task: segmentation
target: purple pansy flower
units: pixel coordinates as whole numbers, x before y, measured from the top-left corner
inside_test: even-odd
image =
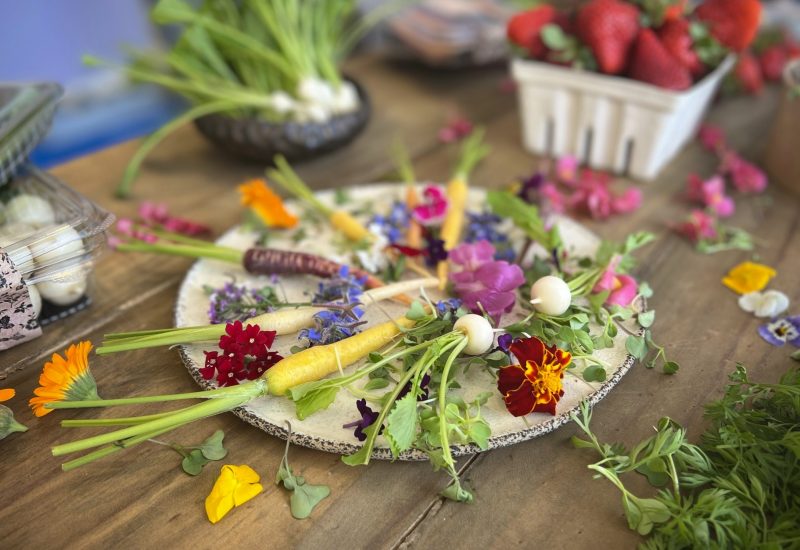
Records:
[[[776,346],[781,346],[788,343],[800,348],[800,316],[788,316],[790,317],[780,318],[760,326],[758,329],[760,336],[769,343]]]
[[[367,404],[365,399],[360,399],[355,402],[358,410],[361,415],[361,419],[341,426],[346,429],[353,428],[355,427],[354,434],[359,441],[366,441],[367,435],[364,431],[366,428],[375,423],[379,415],[379,413],[371,409]]]
[[[512,344],[514,339],[511,334],[506,333],[499,336],[497,340],[497,349],[509,354],[510,349],[510,345]]]
[[[480,313],[483,308],[497,323],[503,314],[511,311],[516,300],[516,289],[525,282],[524,274],[519,266],[503,261],[494,261],[495,248],[488,241],[482,240],[475,243],[464,243],[450,251],[450,259],[453,263],[462,267],[461,271],[452,273],[450,278],[454,284],[455,290],[461,299],[465,307],[476,313]]]

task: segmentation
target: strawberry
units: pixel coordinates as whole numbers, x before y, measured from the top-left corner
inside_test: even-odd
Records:
[[[707,0],[699,6],[695,12],[698,19],[708,24],[712,34],[720,43],[737,52],[745,50],[755,38],[760,21],[761,13],[761,5],[759,0]]]
[[[733,73],[733,77],[739,84],[743,90],[750,94],[755,95],[759,94],[763,88],[764,84],[760,66],[755,56],[749,52],[742,52]]]
[[[543,57],[547,50],[540,36],[540,31],[544,26],[553,22],[557,14],[555,8],[547,4],[544,4],[538,7],[515,14],[509,21],[507,27],[507,38],[514,44],[526,49],[532,57],[537,59]]]
[[[635,40],[640,27],[638,9],[632,5],[618,0],[592,0],[578,10],[576,21],[577,32],[582,41],[591,49],[596,59],[600,71],[607,74],[618,74],[624,71],[627,63],[631,46]]]
[[[694,46],[692,37],[689,31],[690,23],[685,19],[676,19],[664,23],[658,30],[658,36],[661,42],[668,52],[684,66],[688,69],[693,76],[698,76],[704,72],[705,68],[697,53],[693,48]]]
[[[646,28],[641,30],[634,45],[629,74],[632,78],[664,88],[677,91],[689,88],[692,84],[692,79],[688,68],[674,57],[670,53],[651,29]]]
[[[763,77],[768,81],[777,81],[781,79],[783,69],[788,59],[787,52],[783,45],[774,45],[767,48],[758,55],[758,60]]]
[[[668,6],[664,8],[663,17],[663,21],[666,22],[681,20],[686,12],[687,8],[688,0],[677,0],[677,1]]]

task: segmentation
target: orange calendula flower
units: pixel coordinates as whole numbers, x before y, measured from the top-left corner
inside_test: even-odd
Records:
[[[29,402],[34,413],[38,418],[53,411],[45,407],[46,404],[61,401],[78,401],[99,399],[96,382],[89,368],[88,355],[92,348],[92,343],[86,340],[68,347],[63,358],[60,354],[53,354],[51,361],[45,364],[39,379],[40,386],[34,390],[35,397],[31,398]]]
[[[16,394],[15,390],[13,389],[7,388],[5,389],[0,389],[0,402],[2,402],[7,401],[13,398]]]
[[[508,411],[515,416],[524,416],[532,412],[544,412],[555,415],[557,403],[563,395],[563,381],[564,371],[571,361],[571,354],[554,346],[547,346],[535,336],[514,341],[509,348],[519,361],[520,365],[511,365],[500,369],[498,379],[498,388],[502,395]]]
[[[738,294],[746,294],[762,290],[776,274],[775,270],[768,266],[748,261],[740,264],[731,269],[727,275],[722,280],[723,284]]]
[[[205,508],[209,521],[216,523],[232,509],[248,501],[264,490],[260,482],[260,475],[247,465],[223,465],[220,474],[205,501]]]
[[[286,228],[294,227],[298,222],[298,218],[287,211],[280,197],[269,188],[263,179],[254,179],[238,186],[242,204],[252,209],[267,227]]]

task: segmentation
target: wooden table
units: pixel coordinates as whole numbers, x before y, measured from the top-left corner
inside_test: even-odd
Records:
[[[571,447],[572,424],[533,441],[463,459],[460,473],[477,495],[473,506],[443,502],[437,495],[448,480],[427,464],[375,462],[361,469],[344,466],[338,456],[301,448],[292,450],[293,464],[311,480],[330,485],[333,493],[306,522],[290,518],[286,493],[271,485],[284,444],[227,414],[176,431],[169,439],[189,444],[223,428],[230,451],[226,463],[249,464],[264,477],[267,491],[213,526],[206,519],[202,504],[216,477],[216,466],[193,478],[178,471],[179,456],[157,445],[143,445],[75,471],[63,474],[49,447],[74,439],[76,434],[58,426],[64,412],[36,420],[24,404],[36,384],[41,367],[51,354],[87,337],[97,344],[103,333],[171,326],[176,291],[190,263],[182,259],[108,253],[97,266],[92,308],[46,329],[43,337],[3,353],[1,386],[17,388],[19,396],[8,403],[31,430],[0,442],[0,547],[149,547],[167,544],[180,547],[265,547],[344,548],[367,547],[483,548],[515,546],[557,548],[633,547],[640,538],[627,529],[617,490],[605,481],[593,480],[586,466],[595,456]],[[736,361],[744,361],[758,380],[774,380],[790,366],[789,350],[768,346],[755,332],[760,321],[738,309],[736,296],[718,282],[727,269],[755,254],[729,252],[705,257],[665,228],[689,212],[681,197],[687,173],[711,174],[716,161],[693,143],[652,183],[644,186],[644,206],[634,214],[588,225],[604,237],[620,239],[633,230],[653,230],[661,238],[642,252],[638,274],[657,291],[650,303],[658,312],[654,335],[683,366],[674,378],[636,366],[596,409],[594,425],[601,438],[631,443],[647,435],[660,416],[670,415],[696,436],[703,428],[703,404],[718,395]],[[366,132],[347,149],[299,167],[300,174],[317,189],[390,179],[389,145],[397,134],[409,143],[419,175],[438,181],[446,179],[456,151],[437,142],[436,131],[452,110],[486,126],[493,153],[474,174],[475,186],[499,186],[532,171],[536,160],[522,150],[515,97],[501,92],[504,68],[453,72],[425,70],[364,57],[351,62],[348,69],[370,90],[375,112]],[[233,186],[247,178],[261,175],[264,167],[235,160],[213,148],[188,127],[161,145],[146,163],[135,189],[136,202],[112,199],[112,190],[137,144],[129,142],[57,168],[54,173],[119,216],[131,216],[142,198],[166,202],[173,212],[208,223],[218,233],[239,221],[242,212]],[[794,304],[800,302],[800,234],[797,230],[799,201],[773,186],[767,199],[742,199],[733,223],[752,231],[763,241],[755,256],[779,270],[773,286],[788,293]],[[92,359],[93,370],[103,396],[185,392],[197,389],[174,351],[158,349]],[[709,118],[725,127],[734,146],[750,158],[759,158],[778,96],[774,91],[757,99],[739,98],[715,106]],[[115,412],[87,410],[73,416],[90,419]]]

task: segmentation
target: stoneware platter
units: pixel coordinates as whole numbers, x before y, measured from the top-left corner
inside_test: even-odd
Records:
[[[492,431],[489,449],[515,444],[552,431],[570,420],[570,415],[585,398],[596,404],[618,383],[635,361],[625,350],[625,332],[620,330],[612,348],[596,351],[596,356],[610,365],[606,381],[589,383],[569,373],[564,377],[564,395],[558,404],[556,416],[537,412],[521,418],[511,416],[506,410],[492,373],[473,367],[460,379],[462,396],[468,401],[481,392],[494,391],[494,395],[481,410]],[[261,397],[234,411],[240,418],[270,434],[286,439],[287,421],[291,422],[293,442],[315,449],[342,454],[350,454],[358,450],[360,443],[344,425],[360,418],[355,405],[356,397],[343,389],[329,408],[300,421],[295,415],[293,402],[288,399],[273,397]],[[316,288],[318,280],[309,276],[281,277],[276,284],[268,277],[250,275],[238,266],[213,260],[199,260],[188,272],[179,291],[175,319],[177,327],[208,325],[209,299],[203,287],[218,287],[231,280],[256,288],[271,285],[291,302],[307,301]],[[271,234],[268,245],[274,248],[311,252],[345,263],[350,260],[343,252],[340,239],[327,226],[301,221],[299,228]],[[370,184],[347,189],[348,200],[343,207],[355,213],[366,223],[371,213],[387,213],[393,201],[402,199],[404,192],[402,184]],[[561,217],[553,220],[559,225],[567,252],[571,255],[593,255],[600,241],[597,236],[573,220]],[[216,349],[215,342],[181,346],[181,353],[184,363],[197,383],[207,390],[216,386],[214,380],[204,380],[198,371],[204,364],[204,350]],[[403,314],[406,306],[386,300],[379,305],[367,306],[365,317],[369,325]],[[245,250],[255,244],[256,234],[234,227],[221,237],[217,243]],[[277,336],[272,349],[288,356],[291,346],[299,344],[296,335]],[[485,202],[484,190],[472,189],[469,196],[468,211],[481,211]],[[372,458],[391,459],[391,454],[383,437],[379,437]],[[501,325],[508,325],[524,317],[526,313],[518,304],[513,312],[503,317]],[[475,444],[452,446],[455,457],[481,451]],[[400,456],[406,460],[426,459],[423,454],[413,450]],[[522,243],[523,236],[510,226],[507,231],[513,242]],[[317,196],[326,204],[334,204],[333,192],[322,192]],[[427,290],[429,297],[434,300],[446,297],[435,290]],[[525,261],[529,261],[534,254],[546,254],[534,245]],[[289,203],[303,220],[307,219],[295,203]]]

